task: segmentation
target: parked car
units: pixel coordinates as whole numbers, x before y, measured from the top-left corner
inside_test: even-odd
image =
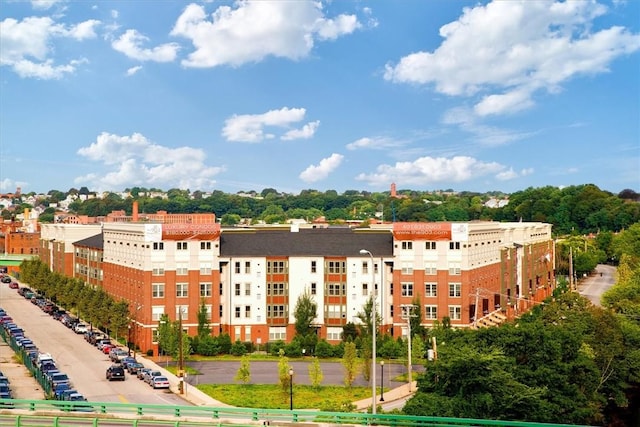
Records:
[[[62,384],[65,383],[69,385],[70,385],[70,380],[67,374],[60,372],[54,374],[49,376],[50,383],[54,389],[58,384]]]
[[[114,364],[109,367],[106,372],[106,378],[108,381],[119,380],[123,381],[126,379],[125,372],[124,368],[122,366],[118,364]]]
[[[162,372],[155,370],[150,370],[150,371],[144,373],[143,379],[147,384],[152,385],[153,383],[153,378],[157,376],[163,376]]]
[[[121,360],[129,355],[128,351],[121,348],[116,347],[111,350],[109,354],[109,357],[112,362],[120,362]]]
[[[126,356],[120,360],[120,362],[125,370],[129,369],[128,368],[129,363],[136,363],[137,361],[134,357],[130,356]]]
[[[2,277],[1,281],[4,283],[11,283],[12,281],[12,280],[11,276],[7,275],[6,275]]]
[[[151,378],[151,385],[154,389],[158,389],[163,388],[167,389],[171,386],[170,385],[168,378],[164,376],[156,376]]]
[[[138,371],[143,368],[144,368],[144,365],[142,363],[136,362],[132,362],[134,363],[128,363],[127,366],[127,371],[132,375],[137,375]]]
[[[113,344],[111,343],[109,344],[103,344],[101,351],[105,354],[109,355],[112,349],[116,348],[117,347]]]
[[[136,374],[137,378],[141,380],[144,380],[144,375],[148,372],[152,370],[151,368],[139,368]]]
[[[83,334],[87,332],[88,332],[88,325],[87,325],[83,323],[77,323],[74,327],[73,329],[76,334]]]
[[[0,399],[12,399],[12,394],[8,384],[0,384]]]
[[[12,289],[17,289],[19,288],[19,284],[16,282],[10,282],[9,284],[9,288]]]

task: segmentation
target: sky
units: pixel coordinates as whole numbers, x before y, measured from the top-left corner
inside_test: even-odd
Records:
[[[180,0],[0,0],[0,192],[45,192],[85,187],[93,191],[121,191],[133,187],[233,193],[271,188],[294,195],[303,190],[388,191],[393,182],[397,188],[421,191],[444,190],[511,193],[533,187],[592,184],[616,194],[625,188],[640,192],[640,1],[634,0],[511,0],[489,1],[437,0],[214,0],[195,2]]]

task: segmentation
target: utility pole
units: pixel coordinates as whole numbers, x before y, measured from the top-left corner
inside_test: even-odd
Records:
[[[402,304],[401,307],[403,311],[402,318],[407,320],[408,340],[408,346],[407,367],[408,377],[409,391],[412,392],[412,359],[411,336],[411,318],[418,316],[412,312],[416,305],[410,304]]]
[[[185,385],[184,382],[184,359],[183,338],[182,315],[182,307],[179,307],[179,329],[178,333],[179,345],[179,359],[178,370],[179,384],[180,394],[184,394]]]

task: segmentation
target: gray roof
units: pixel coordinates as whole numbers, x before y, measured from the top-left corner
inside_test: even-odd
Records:
[[[345,228],[302,229],[296,232],[292,232],[288,230],[261,230],[223,231],[220,236],[221,257],[260,256],[333,256],[341,257],[354,256],[361,256],[360,250],[365,249],[371,252],[374,257],[385,257],[393,255],[393,234],[387,230],[374,230],[376,231]]]
[[[102,233],[83,239],[77,241],[72,244],[79,246],[92,248],[97,249],[104,249],[104,243],[103,234]]]

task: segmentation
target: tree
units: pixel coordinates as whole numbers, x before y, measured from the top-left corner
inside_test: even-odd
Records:
[[[305,337],[313,332],[312,323],[317,316],[317,304],[313,299],[313,297],[307,288],[298,298],[294,311],[295,325],[296,334]]]
[[[312,387],[318,390],[323,380],[323,375],[318,357],[312,357],[312,361],[309,365],[308,369]]]
[[[250,368],[250,361],[248,356],[244,355],[241,359],[239,368],[234,378],[236,381],[240,381],[245,384],[249,383],[251,379]]]
[[[209,321],[209,313],[205,304],[204,298],[201,302],[197,315],[198,322],[197,331],[197,337],[202,338],[211,334],[211,329]]]
[[[344,354],[342,358],[342,363],[345,369],[345,373],[344,382],[347,387],[351,388],[355,379],[357,375],[357,367],[358,369],[357,360],[356,347],[354,342],[349,342],[345,344]]]
[[[280,349],[279,353],[278,368],[278,373],[279,381],[281,388],[283,392],[287,393],[289,390],[291,379],[289,373],[290,369],[292,369],[289,363],[289,359],[285,355],[284,349]]]

